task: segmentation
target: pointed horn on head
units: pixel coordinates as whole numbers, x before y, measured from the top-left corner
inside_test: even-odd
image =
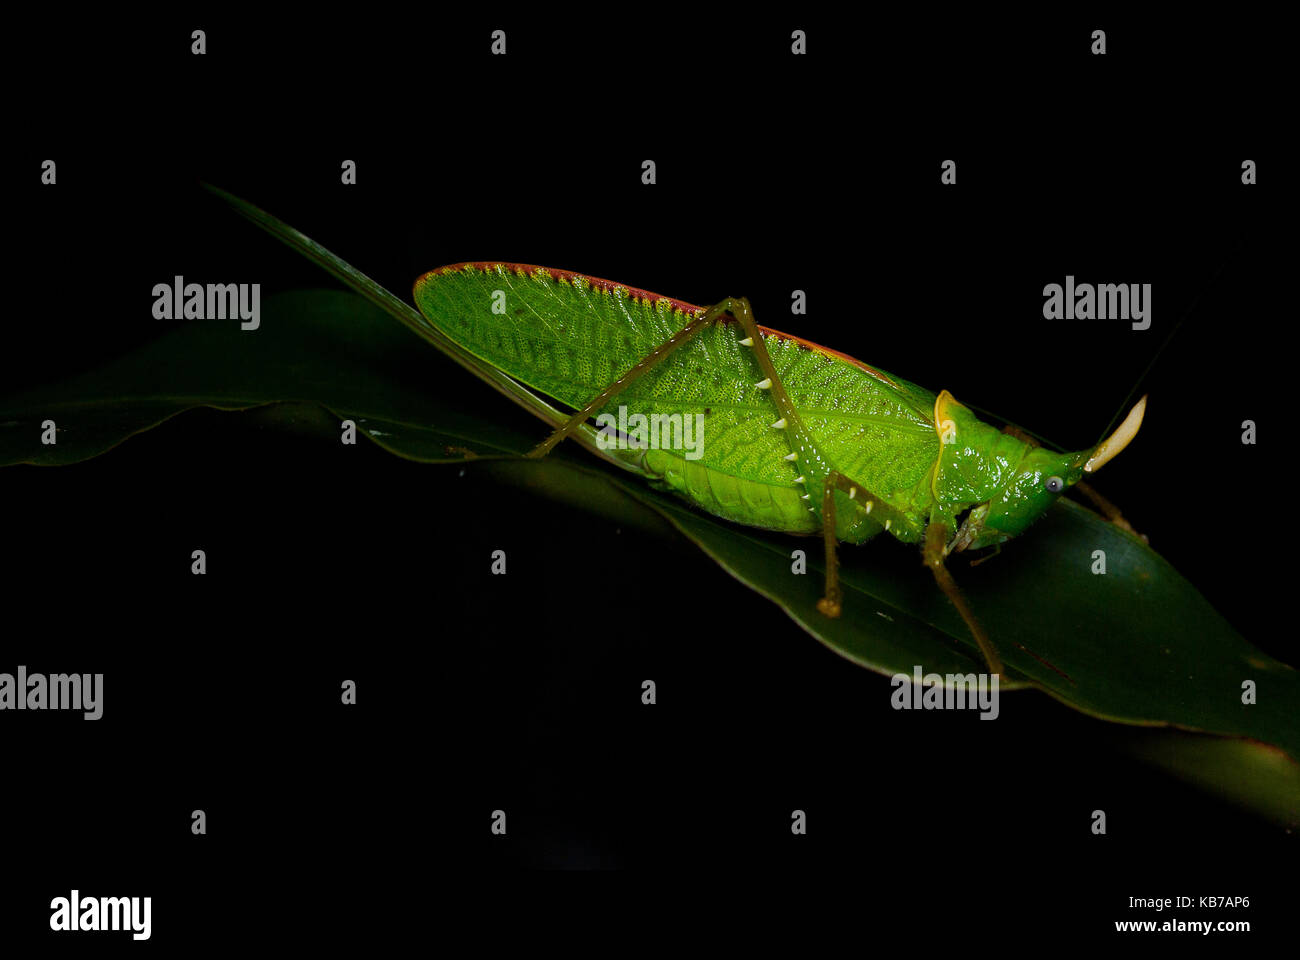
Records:
[[[1144,415],[1147,397],[1144,395],[1112,435],[1099,444],[1084,466],[1084,471],[1091,473],[1101,468],[1129,444],[1140,428]]]

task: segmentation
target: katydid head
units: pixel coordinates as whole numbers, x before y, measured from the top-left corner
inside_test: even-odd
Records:
[[[976,549],[995,545],[1018,535],[1043,514],[1060,495],[1087,475],[1096,471],[1128,445],[1139,429],[1145,410],[1145,395],[1115,431],[1093,449],[1061,454],[1038,446],[1027,450],[1014,475],[1000,488],[999,495],[976,507],[966,521],[974,528],[961,539],[968,541],[967,548]]]

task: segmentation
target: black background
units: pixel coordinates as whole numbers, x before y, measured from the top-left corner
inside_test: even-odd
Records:
[[[242,943],[257,935],[365,943],[465,926],[495,939],[524,904],[542,940],[630,902],[677,917],[741,892],[786,899],[833,885],[862,924],[964,939],[1029,931],[1105,936],[1132,896],[1251,895],[1257,940],[1286,903],[1277,865],[1295,857],[1295,836],[1127,758],[1116,746],[1126,733],[1031,693],[1006,698],[1000,720],[891,711],[888,680],[841,660],[683,541],[633,535],[606,520],[500,485],[478,467],[432,466],[265,428],[255,416],[196,410],[80,465],[4,471],[4,670],[104,672],[105,719],[23,713],[4,717],[5,937],[47,936],[51,896],[152,895],[156,944]],[[585,17],[500,14],[282,23],[201,15],[139,23],[32,23],[11,38],[33,65],[14,106],[10,170],[13,291],[0,388],[7,393],[97,365],[161,334],[149,291],[172,278],[262,283],[263,293],[335,282],[197,189],[202,178],[262,206],[404,297],[418,274],[444,263],[493,258],[574,269],[700,304],[745,294],[762,323],[805,336],[1009,417],[1074,449],[1095,443],[1176,323],[1186,321],[1142,387],[1153,396],[1145,430],[1099,486],[1252,643],[1295,664],[1287,590],[1289,512],[1280,460],[1291,358],[1283,231],[1280,62],[1268,26],[1144,25],[1103,17],[1110,53],[1088,55],[1091,21],[771,15],[701,21],[698,12]],[[1153,284],[1154,326],[1140,333],[1119,322],[1042,320],[1042,286],[1065,279]],[[466,376],[464,402],[519,423],[524,415]],[[611,884],[517,868],[628,868]],[[907,548],[876,543],[899,554],[900,575],[925,576]],[[810,835],[790,836],[789,810],[809,810]],[[491,578],[486,557],[505,548],[512,573]],[[508,810],[509,837],[489,835],[488,813]],[[494,28],[508,30],[509,55],[486,55]],[[809,31],[809,56],[788,55],[794,27]],[[195,543],[208,550],[208,576],[188,573]],[[58,160],[58,187],[39,185],[39,163]],[[788,315],[793,288],[808,291],[808,316]],[[208,30],[207,56],[188,54],[194,26]],[[939,186],[939,163],[957,161],[958,186]],[[359,705],[339,705],[341,680],[358,682]],[[358,162],[358,186],[339,185],[341,160]],[[1260,424],[1260,445],[1240,445],[1244,418]],[[1244,158],[1259,163],[1259,186],[1239,184]],[[1088,832],[1093,809],[1108,811],[1108,836]],[[209,835],[191,836],[189,813],[207,811]],[[657,680],[659,704],[640,705],[643,679]],[[640,183],[642,160],[657,161],[658,184]],[[742,911],[738,931],[768,922]]]

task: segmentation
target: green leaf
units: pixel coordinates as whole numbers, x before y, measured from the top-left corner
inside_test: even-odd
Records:
[[[1011,669],[1066,704],[1100,718],[1134,724],[1168,724],[1190,730],[1249,737],[1278,745],[1300,758],[1300,672],[1250,646],[1173,567],[1143,543],[1077,504],[1062,499],[1033,529],[989,561],[954,574]],[[921,565],[918,551],[889,542],[839,548],[846,609],[840,620],[827,620],[814,607],[821,590],[820,543],[730,526],[620,476],[610,480],[653,507],[741,581],[780,604],[795,621],[842,656],[880,673],[910,675],[917,664],[927,673],[977,673],[986,668],[964,623]],[[810,560],[808,577],[790,576],[791,549],[803,547]],[[1257,683],[1257,703],[1243,705],[1241,683],[1247,678]],[[1106,551],[1106,574],[1091,573],[1093,550]],[[1050,661],[1069,678],[1045,666],[1017,644]]]
[[[92,457],[186,409],[202,406],[233,410],[281,401],[308,401],[357,422],[358,428],[388,450],[425,461],[462,460],[467,455],[512,455],[527,449],[534,438],[462,412],[419,387],[426,378],[462,375],[403,331],[387,314],[354,296],[332,291],[306,291],[272,296],[264,304],[260,329],[243,332],[235,322],[199,321],[183,324],[152,343],[104,367],[0,403],[0,464],[64,465]],[[58,424],[57,445],[41,444],[41,423],[48,418]]]
[[[309,259],[353,289],[382,311],[396,318],[411,331],[519,406],[552,425],[563,424],[565,417],[545,400],[499,370],[483,362],[429,323],[419,312],[349,264],[295,229],[257,207],[212,185],[204,183],[203,187],[233,207],[238,213]],[[619,466],[624,466],[617,457],[609,456],[596,445],[594,429],[585,428],[572,437],[597,455]]]
[[[1127,752],[1207,792],[1217,794],[1232,803],[1256,813],[1291,831],[1300,828],[1300,767],[1282,751],[1269,745],[1249,740],[1196,736],[1167,731],[1144,731],[1131,737],[1124,748]]]

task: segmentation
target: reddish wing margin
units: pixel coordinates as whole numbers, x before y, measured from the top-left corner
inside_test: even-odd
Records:
[[[498,261],[470,261],[436,268],[416,279],[417,287],[428,279],[441,274],[458,272],[468,267],[486,271],[500,267],[515,273],[530,274],[542,271],[558,279],[571,281],[579,276],[595,288],[610,293],[620,289],[633,298],[652,302],[666,300],[676,309],[689,314],[699,313],[707,308],[637,288],[581,273],[536,265]],[[760,325],[759,329],[765,334],[793,341],[801,347],[848,362],[894,388],[902,389],[900,385],[881,372],[845,353],[828,348],[800,337]],[[724,322],[735,322],[728,318],[724,318]]]

